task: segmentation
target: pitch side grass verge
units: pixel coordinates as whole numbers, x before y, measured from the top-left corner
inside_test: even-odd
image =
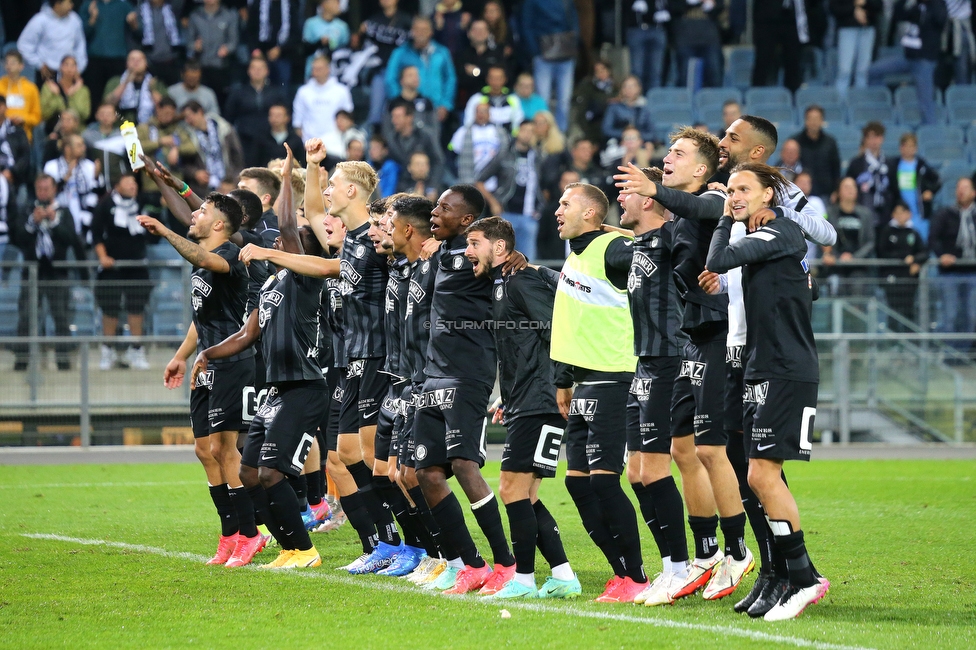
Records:
[[[201,468],[192,465],[8,466],[0,477],[0,632],[4,647],[172,647],[237,648],[327,645],[345,648],[423,648],[528,645],[544,647],[700,647],[704,644],[738,647],[890,648],[911,647],[972,648],[976,642],[976,570],[970,558],[973,515],[976,511],[976,461],[817,461],[787,466],[790,482],[798,500],[809,549],[820,571],[832,581],[831,594],[796,621],[770,624],[734,614],[730,609],[738,594],[712,604],[694,596],[665,609],[591,603],[610,574],[602,557],[589,540],[560,479],[544,482],[540,495],[558,520],[568,555],[584,586],[584,600],[484,603],[473,597],[452,598],[423,592],[403,581],[375,576],[351,576],[333,569],[359,555],[358,539],[349,527],[312,538],[324,560],[321,568],[286,573],[202,566],[216,546],[217,522]],[[660,566],[650,535],[642,528],[645,564],[652,575]],[[490,551],[470,513],[468,524],[483,553]],[[536,578],[541,586],[549,569],[539,557]],[[485,475],[497,486],[497,464],[489,464]],[[258,556],[262,562],[274,558],[273,548]],[[740,590],[751,588],[751,575]]]

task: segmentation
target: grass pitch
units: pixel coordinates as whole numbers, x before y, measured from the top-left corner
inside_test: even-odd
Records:
[[[525,646],[546,647],[743,647],[972,648],[976,643],[976,569],[971,558],[976,497],[976,463],[969,461],[819,461],[788,465],[791,485],[800,505],[808,546],[818,568],[833,583],[829,596],[797,620],[773,625],[731,612],[738,594],[713,604],[694,596],[665,609],[591,603],[611,573],[585,533],[561,480],[545,481],[540,494],[559,523],[570,560],[582,580],[585,600],[484,603],[473,597],[451,598],[422,592],[400,580],[373,576],[354,577],[332,569],[359,555],[358,541],[350,527],[312,538],[324,560],[321,568],[285,573],[203,566],[215,547],[218,527],[201,468],[194,465],[145,465],[4,467],[0,476],[0,646],[14,648],[54,647],[180,647],[233,648],[325,646],[362,649]],[[642,527],[646,563],[651,574],[659,567],[650,534]],[[469,525],[484,553],[489,550],[469,512]],[[540,586],[549,569],[539,558],[536,575]],[[497,462],[485,470],[491,484],[497,485]],[[276,551],[267,550],[258,559],[269,561]],[[511,611],[511,618],[500,618],[502,608]],[[751,588],[752,576],[740,590]]]

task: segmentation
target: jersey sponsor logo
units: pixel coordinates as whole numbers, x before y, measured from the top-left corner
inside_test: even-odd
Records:
[[[585,293],[592,293],[592,287],[581,282],[575,281],[563,272],[560,275],[560,281],[569,287]]]
[[[543,425],[540,430],[538,443],[535,449],[533,460],[534,465],[553,469],[557,466],[560,448],[565,429],[547,425]]]
[[[652,378],[639,378],[635,377],[632,381],[630,389],[630,393],[638,398],[639,401],[646,401],[648,398],[651,390],[652,382]]]
[[[425,299],[426,293],[422,286],[414,280],[411,280],[409,290],[409,297],[411,301],[419,303]]]
[[[687,360],[682,360],[679,377],[688,377],[693,385],[702,386],[707,364],[699,362]]]
[[[263,329],[269,321],[272,315],[272,306],[277,307],[283,299],[283,294],[275,290],[262,292],[259,304],[259,327]]]
[[[598,400],[594,399],[578,398],[573,398],[571,401],[569,415],[574,415],[583,417],[587,421],[592,421],[598,409]]]
[[[646,277],[650,277],[657,269],[657,265],[649,256],[637,250],[633,255],[633,260],[631,268],[632,272],[637,271],[641,273]]]
[[[362,275],[358,273],[348,260],[341,260],[340,265],[340,273],[342,278],[346,285],[357,286],[362,279]],[[344,294],[350,293],[351,289],[348,291],[343,291]]]
[[[496,301],[501,301],[504,296],[504,290],[503,285],[499,283],[496,287],[494,291],[494,297]]]
[[[438,407],[444,410],[453,408],[456,392],[456,388],[446,388],[442,389],[436,389],[432,391],[427,391],[419,394],[416,399],[416,407],[419,409],[433,407]]]
[[[208,297],[212,291],[212,286],[205,281],[200,275],[193,275],[191,278],[191,290],[201,294],[205,297]]]
[[[731,365],[733,368],[740,369],[742,368],[742,358],[743,346],[728,346],[727,348],[726,363]]]
[[[765,404],[768,393],[769,382],[765,381],[757,384],[746,384],[745,387],[743,397],[743,402],[756,403],[761,405]]]

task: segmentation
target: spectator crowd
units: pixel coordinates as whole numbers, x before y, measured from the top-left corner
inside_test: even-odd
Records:
[[[97,260],[99,278],[131,289],[96,292],[106,335],[116,333],[121,315],[133,335],[140,335],[148,288],[140,270],[117,261],[145,259],[152,240],[135,220],[135,214],[155,214],[185,233],[185,227],[172,219],[150,174],[131,174],[120,129],[123,120],[135,123],[142,150],[199,194],[236,188],[240,172],[284,157],[285,143],[301,157],[304,141],[320,137],[327,147],[326,168],[342,160],[365,160],[380,173],[377,198],[404,191],[435,198],[453,182],[473,183],[483,191],[491,211],[514,225],[519,247],[530,259],[563,259],[567,251],[555,228],[553,203],[567,184],[582,181],[601,187],[615,204],[612,176],[618,165],[660,163],[668,130],[679,121],[719,133],[743,112],[763,114],[758,105],[735,98],[720,102],[711,122],[699,110],[676,115],[655,100],[672,87],[689,92],[735,85],[731,60],[751,40],[754,54],[743,87],[785,87],[803,122],[779,119],[780,147],[774,160],[839,232],[835,247],[810,252],[838,292],[860,285],[880,288],[894,312],[915,323],[917,279],[927,259],[936,258],[942,283],[940,327],[946,331],[976,330],[976,212],[972,170],[921,153],[914,127],[946,124],[942,90],[972,84],[976,59],[971,0],[821,0],[817,2],[754,0],[750,23],[743,3],[720,0],[624,0],[621,12],[579,0],[464,0],[437,4],[429,0],[81,0],[26,0],[0,8],[3,74],[0,78],[0,249],[4,259],[37,260],[42,280],[63,284],[68,277],[56,260]],[[913,85],[919,124],[859,118],[841,136],[833,103],[800,101],[800,88],[816,88],[842,104],[866,88]],[[53,289],[45,295],[58,335],[68,333],[68,293]],[[145,354],[137,346],[124,352],[128,365],[144,367]],[[856,128],[861,144],[849,156],[851,128]],[[889,266],[857,264],[868,258],[894,260]],[[16,368],[26,368],[26,350],[17,349]],[[20,334],[28,331],[22,295]],[[58,348],[58,367],[68,365],[63,349]]]

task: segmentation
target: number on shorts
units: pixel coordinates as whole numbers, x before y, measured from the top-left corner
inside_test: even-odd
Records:
[[[535,450],[534,459],[535,463],[554,468],[557,467],[560,447],[564,433],[564,429],[547,425],[543,425],[540,431],[539,439]]]
[[[816,407],[804,407],[801,418],[800,440],[799,445],[800,449],[808,451],[812,450],[812,444],[810,438],[810,432],[813,426],[816,413]]]
[[[300,470],[303,467],[310,451],[312,445],[315,439],[310,433],[304,433],[299,445],[292,459],[292,466]]]

